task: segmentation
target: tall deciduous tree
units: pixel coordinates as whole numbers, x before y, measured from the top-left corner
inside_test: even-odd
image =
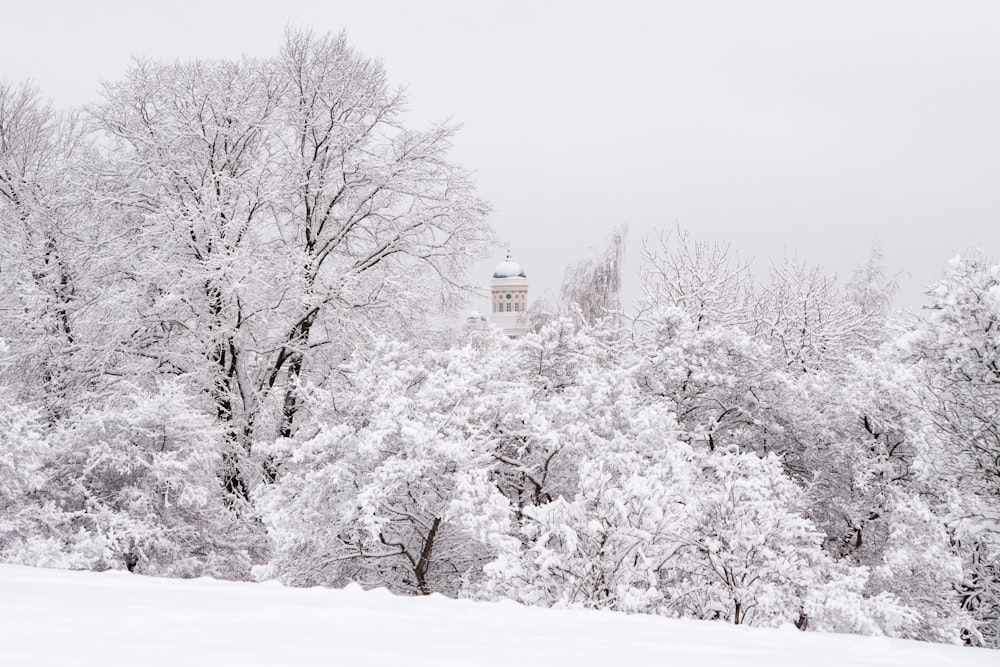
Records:
[[[123,81],[107,85],[107,101],[94,112],[120,143],[122,176],[137,185],[122,195],[142,215],[144,277],[153,312],[142,335],[169,372],[188,375],[212,396],[219,419],[227,425],[233,461],[226,485],[245,499],[252,481],[240,467],[255,439],[291,436],[300,407],[299,386],[308,380],[322,381],[360,337],[419,326],[466,290],[464,273],[468,260],[483,253],[492,236],[484,220],[486,209],[467,174],[447,159],[454,126],[441,125],[422,132],[405,128],[403,95],[389,86],[382,65],[351,50],[344,36],[319,36],[290,30],[280,54],[272,59],[167,64],[137,61]]]
[[[120,319],[111,315],[130,291],[125,284],[117,294],[107,287],[123,278],[114,254],[106,248],[119,246],[115,225],[99,202],[103,161],[88,139],[88,128],[78,113],[58,113],[45,103],[30,84],[15,86],[0,81],[0,337],[8,340],[8,353],[0,363],[0,381],[5,381],[21,400],[41,400],[51,421],[67,415],[73,405],[110,380],[107,372],[116,370]]]

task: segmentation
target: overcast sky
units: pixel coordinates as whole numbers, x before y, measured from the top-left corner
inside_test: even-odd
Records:
[[[345,30],[356,49],[382,60],[393,82],[407,86],[413,125],[450,117],[463,124],[453,156],[476,174],[481,193],[495,207],[491,222],[530,276],[532,294],[558,288],[565,265],[600,247],[613,225],[629,224],[628,268],[634,274],[642,235],[679,224],[700,238],[729,242],[761,270],[788,250],[845,277],[878,239],[891,269],[901,273],[899,306],[920,307],[922,290],[955,254],[977,246],[1000,260],[1000,1],[878,2],[671,2],[299,1],[47,2],[4,3],[0,44],[0,77],[15,81],[31,77],[60,107],[96,101],[100,80],[119,78],[133,54],[170,60],[276,54],[286,23],[325,32]],[[504,251],[498,247],[495,258],[478,268],[484,286]]]

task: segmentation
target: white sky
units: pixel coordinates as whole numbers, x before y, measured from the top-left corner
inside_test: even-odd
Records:
[[[408,86],[414,124],[450,117],[464,124],[453,154],[477,175],[482,195],[494,205],[493,224],[528,273],[533,295],[558,288],[565,265],[600,246],[614,224],[630,225],[629,269],[634,274],[643,233],[680,224],[699,237],[729,242],[761,270],[787,249],[843,275],[866,257],[872,240],[879,239],[891,269],[902,272],[899,305],[919,308],[923,288],[954,254],[976,246],[1000,260],[1000,1],[797,2],[518,2],[286,0],[282,2],[186,0],[154,4],[131,1],[35,2],[3,7],[0,78],[33,79],[59,106],[95,101],[100,80],[121,76],[132,54],[173,59],[275,54],[287,22],[324,32],[345,29],[354,47],[383,61],[393,81]],[[504,251],[498,247],[495,258],[480,267],[483,285]]]

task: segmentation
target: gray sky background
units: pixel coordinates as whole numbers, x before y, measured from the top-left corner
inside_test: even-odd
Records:
[[[600,247],[613,225],[629,224],[628,268],[634,275],[643,234],[681,224],[699,238],[728,242],[761,271],[787,251],[846,277],[878,239],[890,269],[900,273],[899,306],[917,309],[923,289],[955,254],[976,246],[1000,260],[1000,2],[902,0],[891,2],[502,2],[286,0],[282,2],[184,1],[157,3],[94,1],[4,3],[0,44],[0,77],[15,81],[31,77],[60,107],[96,101],[100,80],[120,77],[132,55],[179,59],[275,54],[288,22],[320,32],[345,30],[354,47],[383,61],[393,82],[407,85],[414,124],[451,117],[465,125],[455,145],[454,158],[476,172],[481,194],[494,205],[493,224],[530,276],[532,295],[558,288],[566,265]],[[498,247],[495,258],[478,267],[484,287],[504,251]],[[636,296],[636,281],[629,275],[626,297]]]

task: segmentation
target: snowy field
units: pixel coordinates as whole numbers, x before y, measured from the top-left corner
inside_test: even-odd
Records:
[[[110,666],[281,665],[505,666],[522,665],[680,665],[719,666],[830,665],[998,667],[1000,652],[898,640],[798,632],[792,628],[772,630],[602,612],[527,608],[511,603],[491,604],[452,600],[440,596],[405,598],[378,591],[285,588],[279,585],[147,578],[116,571],[101,573],[47,570],[0,565],[0,666]]]

